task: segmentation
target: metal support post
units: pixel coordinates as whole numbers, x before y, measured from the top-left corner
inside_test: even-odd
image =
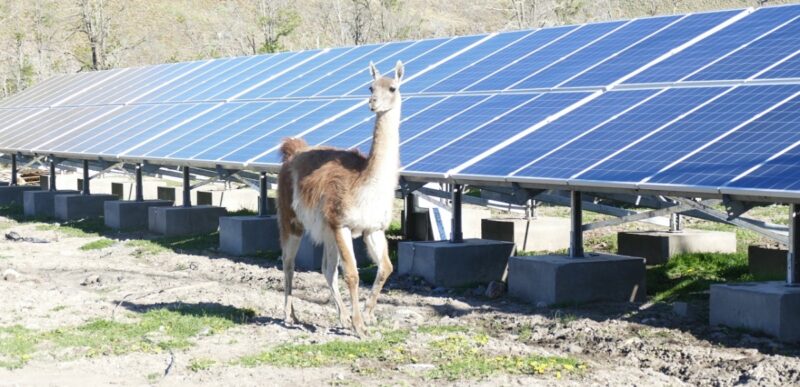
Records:
[[[17,167],[17,158],[16,154],[12,154],[11,157],[11,176],[10,185],[12,186],[16,186],[18,185],[17,174],[18,174]]]
[[[571,191],[571,224],[570,247],[570,258],[584,258],[582,222],[582,203],[581,192],[577,191]]]
[[[191,197],[190,193],[191,189],[190,180],[190,170],[188,166],[184,166],[183,169],[183,207],[191,207]]]
[[[678,213],[673,213],[671,214],[670,215],[669,222],[670,232],[682,232],[683,230],[683,221],[682,216]]]
[[[463,243],[462,220],[462,200],[463,186],[459,184],[454,184],[452,187],[452,206],[453,210],[452,212],[451,243]]]
[[[135,180],[136,188],[135,197],[135,201],[139,202],[143,201],[143,185],[142,168],[141,164],[137,163],[135,169]]]
[[[800,286],[800,269],[798,259],[798,250],[800,247],[800,205],[796,204],[791,204],[790,209],[790,226],[787,260],[787,286]]]
[[[268,216],[269,209],[268,206],[268,185],[267,176],[266,172],[261,172],[260,177],[260,181],[259,212],[259,216],[264,217]]]
[[[49,181],[50,179],[49,187],[49,191],[56,191],[56,169],[55,165],[56,165],[54,160],[50,160],[50,174]]]
[[[403,216],[401,219],[401,227],[403,235],[405,240],[412,240],[412,236],[414,235],[413,224],[414,200],[413,193],[409,193],[403,196]]]
[[[89,164],[88,160],[83,160],[83,174],[82,191],[82,195],[90,195],[90,190],[89,185],[90,187],[89,168]]]

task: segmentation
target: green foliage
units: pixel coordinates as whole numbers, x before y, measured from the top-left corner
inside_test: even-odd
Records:
[[[261,365],[267,365],[291,367],[317,367],[348,363],[356,359],[374,359],[385,358],[387,351],[403,343],[407,337],[408,332],[400,330],[385,333],[381,339],[352,341],[335,340],[324,343],[314,344],[283,344],[259,354],[246,356],[239,359],[240,364],[250,367]]]
[[[691,254],[684,254],[673,257],[665,264],[652,266],[647,269],[647,290],[654,302],[681,299],[688,299],[700,297],[705,297],[710,285],[714,283],[778,279],[776,278],[757,278],[749,273],[747,253],[726,254],[720,253],[693,253]]]
[[[155,255],[163,252],[167,252],[169,250],[167,248],[161,245],[150,240],[130,240],[125,243],[125,247],[129,247],[134,249],[133,256],[142,256]]]
[[[201,358],[192,358],[189,363],[188,369],[194,372],[197,372],[209,369],[217,362],[213,359]]]
[[[189,305],[147,310],[136,322],[122,322],[99,319],[78,326],[45,332],[40,332],[17,326],[0,328],[0,367],[9,368],[17,368],[23,366],[35,353],[37,345],[46,342],[50,347],[78,349],[80,355],[90,357],[102,355],[117,355],[135,352],[159,352],[164,350],[186,348],[192,346],[192,339],[200,334],[212,334],[249,321],[256,315],[253,310],[222,306]]]
[[[103,219],[83,219],[85,220],[70,221],[62,223],[42,224],[37,225],[35,229],[42,231],[55,231],[65,236],[70,237],[86,238],[91,237],[98,237],[109,230],[105,225]]]
[[[280,52],[284,50],[281,40],[292,33],[301,24],[301,18],[299,13],[293,9],[285,8],[281,8],[272,13],[265,12],[258,18],[257,22],[264,35],[264,41],[257,50],[259,54]]]
[[[98,250],[110,247],[116,243],[114,241],[106,238],[102,238],[97,240],[90,242],[81,246],[79,249],[83,251]]]
[[[10,369],[18,368],[22,366],[30,360],[34,352],[39,340],[35,332],[17,325],[9,327],[0,327],[0,367]]]

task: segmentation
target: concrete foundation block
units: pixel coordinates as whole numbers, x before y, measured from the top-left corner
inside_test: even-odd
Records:
[[[54,209],[55,217],[61,220],[70,220],[99,217],[104,215],[104,203],[108,201],[113,201],[118,200],[116,196],[108,194],[94,194],[90,195],[74,194],[69,195],[58,195],[54,197]]]
[[[731,232],[696,230],[684,230],[679,232],[656,231],[624,232],[618,233],[618,253],[622,255],[644,257],[648,265],[665,263],[673,256],[684,253],[735,253],[737,248],[736,237],[735,233]]]
[[[37,191],[41,190],[39,186],[0,186],[0,206],[19,205],[23,205],[23,193],[27,191]]]
[[[271,251],[276,252],[281,249],[279,235],[278,220],[276,216],[268,216],[264,217],[254,216],[237,216],[235,217],[222,217],[219,219],[220,237],[220,251],[237,256],[255,254],[261,252]]]
[[[310,271],[321,271],[322,259],[324,248],[323,244],[315,245],[308,234],[304,234],[295,259],[295,266],[297,270]],[[353,248],[356,259],[356,263],[360,267],[368,266],[372,261],[368,254],[368,251],[362,237],[353,239]]]
[[[723,325],[735,328],[743,328],[768,334],[786,342],[800,342],[800,287],[789,287],[783,282],[759,282],[757,283],[719,284],[711,286],[710,294],[709,315],[711,325]]]
[[[788,251],[784,249],[774,248],[769,248],[757,246],[748,246],[748,264],[750,273],[759,278],[766,279],[785,280],[787,272],[787,261]]]
[[[465,239],[463,243],[451,243],[447,241],[417,242],[402,242],[398,244],[398,274],[418,275],[435,286],[452,287],[468,286],[478,283],[485,283],[502,280],[505,272],[509,257],[512,253],[514,246],[513,242],[479,239]]]
[[[598,301],[631,302],[644,301],[646,296],[645,279],[645,260],[641,258],[615,255],[597,254],[588,254],[583,258],[572,258],[561,255],[527,256],[517,256],[509,258],[508,275],[508,287],[510,295],[535,304],[543,303],[547,305],[560,304],[583,303]]]
[[[569,238],[571,227],[569,219],[549,217],[538,217],[534,219],[483,219],[481,226],[482,238],[486,239],[515,242],[516,251],[555,251],[567,249],[569,245]]]
[[[36,217],[49,217],[51,218],[55,216],[55,197],[61,195],[71,195],[78,194],[78,191],[50,191],[32,190],[23,192],[23,204],[25,216]]]
[[[140,230],[148,228],[148,212],[150,207],[167,207],[172,206],[172,202],[163,200],[129,201],[114,200],[104,202],[104,221],[106,226],[118,230]]]
[[[222,207],[210,206],[193,206],[191,207],[152,207],[148,208],[148,226],[150,231],[168,236],[186,235],[206,233],[214,232],[218,229],[220,217],[227,215],[226,209]]]

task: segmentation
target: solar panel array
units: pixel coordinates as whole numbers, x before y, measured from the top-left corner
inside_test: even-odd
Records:
[[[366,106],[369,61],[388,71],[400,59],[406,67],[401,135],[402,174],[413,178],[612,187],[718,193],[746,193],[800,197],[800,5],[667,16],[482,35],[443,38],[180,63],[58,76],[0,103],[0,151],[65,157],[242,169],[276,170],[280,161],[277,151],[281,138],[302,137],[311,143],[369,151],[374,116]]]

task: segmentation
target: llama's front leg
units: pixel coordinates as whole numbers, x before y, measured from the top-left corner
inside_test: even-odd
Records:
[[[298,321],[294,312],[292,298],[292,286],[295,262],[296,255],[300,246],[301,236],[295,235],[289,235],[285,242],[282,245],[282,252],[283,268],[285,279],[284,283],[285,303],[285,308],[284,310],[286,323],[293,323]]]
[[[351,319],[349,311],[345,308],[338,286],[338,276],[339,250],[335,241],[331,237],[331,240],[326,240],[324,246],[323,266],[322,268],[331,292],[339,317],[340,322],[343,328],[348,328],[351,324]]]
[[[335,230],[335,240],[341,256],[345,282],[349,289],[351,297],[352,309],[352,316],[351,318],[352,326],[358,336],[362,338],[366,336],[366,330],[363,319],[361,314],[358,290],[359,290],[359,277],[352,244],[352,238],[351,231],[347,228],[339,228]]]
[[[373,285],[371,294],[368,299],[365,308],[365,319],[368,324],[375,323],[374,310],[380,293],[386,281],[393,271],[393,266],[389,257],[387,240],[383,231],[379,230],[364,234],[363,237],[369,253],[373,260],[378,266],[377,273]]]

